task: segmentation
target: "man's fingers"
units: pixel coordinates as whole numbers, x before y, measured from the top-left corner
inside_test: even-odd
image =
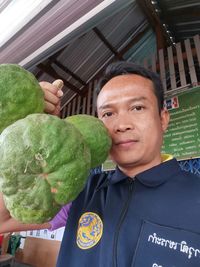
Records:
[[[63,88],[64,84],[62,80],[58,79],[56,80],[52,83],[52,84],[58,88],[56,89],[58,89],[56,94],[58,98],[59,97],[62,97],[63,95],[63,91],[61,89]]]
[[[59,98],[63,96],[63,91],[59,89],[60,90],[58,90],[56,95],[58,96],[56,97],[60,97]]]
[[[55,96],[58,90],[58,88],[50,83],[48,82],[43,81],[39,83],[41,87],[44,92],[48,90],[49,91],[53,94],[55,94]]]
[[[52,83],[47,82],[43,81],[39,83],[41,87],[44,92],[47,90],[51,92],[53,94],[59,96],[57,97],[61,97],[63,94],[62,90],[61,89],[63,88],[64,84],[62,80],[58,79],[59,80],[56,80]]]
[[[48,113],[52,114],[55,110],[55,105],[54,105],[47,101],[45,101],[45,107],[44,111],[47,113]]]
[[[59,104],[55,106],[55,109],[53,113],[51,114],[54,115],[59,116],[60,114],[60,104]]]
[[[48,113],[49,114],[59,116],[60,114],[60,104],[56,105],[54,105],[46,101],[45,102],[45,107],[44,112]]]
[[[44,93],[45,105],[45,112],[54,115],[58,115],[59,117],[60,109],[60,100],[61,96],[63,96],[62,88],[64,84],[62,80],[58,79],[59,80],[55,80],[53,83],[45,82],[46,81],[40,82],[40,85]]]
[[[53,93],[47,89],[42,91],[44,92],[44,99],[49,102],[55,105],[58,104],[58,103],[60,99]]]

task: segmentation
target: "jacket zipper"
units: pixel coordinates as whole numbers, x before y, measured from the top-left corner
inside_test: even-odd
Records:
[[[114,238],[113,253],[113,267],[117,267],[118,266],[117,259],[117,253],[118,239],[121,226],[122,225],[125,218],[126,214],[127,213],[131,198],[133,189],[134,180],[132,179],[130,180],[129,181],[129,192],[128,197],[123,208],[121,212],[120,217],[116,230]]]

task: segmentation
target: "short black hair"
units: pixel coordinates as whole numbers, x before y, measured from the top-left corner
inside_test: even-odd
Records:
[[[110,80],[115,77],[120,75],[131,74],[136,74],[151,80],[153,82],[154,88],[154,92],[157,99],[159,111],[160,113],[163,108],[164,98],[164,91],[162,83],[158,74],[148,69],[147,69],[140,65],[135,64],[131,62],[121,61],[116,61],[118,62],[111,63],[106,69],[103,75],[98,82],[97,85],[96,89],[98,94],[104,85]]]

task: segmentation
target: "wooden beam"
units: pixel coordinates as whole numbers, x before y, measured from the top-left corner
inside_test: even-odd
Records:
[[[169,37],[158,15],[155,11],[152,5],[150,0],[136,0],[136,1],[146,16],[149,22],[156,34],[157,44],[157,51],[160,49],[165,48],[168,46],[172,45],[172,42]]]
[[[110,50],[116,57],[117,58],[120,60],[123,60],[123,58],[118,52],[110,43],[101,32],[97,27],[94,27],[93,30],[95,33],[99,38]]]
[[[168,45],[166,44],[166,40],[161,30],[160,25],[155,25],[156,42],[157,44],[157,51],[159,51],[159,50],[167,47]]]
[[[147,27],[142,31],[137,34],[123,49],[119,51],[119,54],[123,57],[125,53],[129,51],[137,42],[139,42],[142,37],[150,30],[150,26],[148,24]]]
[[[185,8],[175,9],[174,10],[170,9],[167,10],[165,9],[166,8],[162,9],[162,13],[165,19],[166,18],[168,17],[169,21],[174,20],[178,21],[177,20],[177,17],[179,21],[183,19],[185,21],[191,20],[191,17],[193,21],[194,20],[199,19],[200,15],[200,10],[197,6],[196,8],[192,6],[190,8],[189,6]]]
[[[84,85],[86,85],[86,82],[84,81],[77,75],[68,68],[61,63],[56,59],[53,57],[52,57],[48,60],[52,63],[50,64],[55,64],[62,70],[70,75],[81,84]]]
[[[50,57],[51,58],[56,58],[60,56],[61,56],[62,52],[64,52],[64,50],[70,45],[68,44],[62,48]]]
[[[118,52],[118,54],[122,56],[132,48],[144,35],[150,28],[148,25],[143,31],[138,33],[125,47]],[[89,87],[88,88],[88,84],[92,81],[91,80],[94,80],[98,78],[105,68],[105,67],[115,60],[119,58],[115,56],[113,56],[103,67],[99,69],[95,76],[90,80],[89,80],[86,86],[85,85],[81,91],[82,92],[82,96],[85,95]]]
[[[43,73],[44,72],[40,69],[34,74],[37,79],[39,80],[40,77]]]
[[[50,64],[46,65],[45,65],[42,63],[38,64],[37,67],[41,69],[43,71],[47,73],[51,76],[56,79],[62,79],[65,85],[66,86],[71,90],[80,95],[81,93],[81,91],[75,86],[68,81],[64,78],[62,77],[64,76],[58,75],[60,74],[56,72]]]
[[[150,27],[148,24],[147,26],[144,30],[140,32],[136,35],[134,37],[125,47],[118,52],[118,54],[122,57],[139,41],[140,41],[141,38],[149,31]],[[114,55],[103,67],[101,67],[93,78],[87,82],[87,86],[86,84],[81,91],[80,95],[82,96],[86,96],[89,88],[89,83],[93,80],[98,79],[98,78],[105,68],[108,65],[115,60],[119,58],[118,57]],[[74,97],[76,97],[75,95]]]

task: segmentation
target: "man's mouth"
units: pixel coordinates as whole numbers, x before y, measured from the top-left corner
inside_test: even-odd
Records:
[[[120,146],[128,146],[133,144],[139,141],[137,140],[132,139],[129,139],[125,140],[120,140],[116,142],[114,142],[115,145]]]

